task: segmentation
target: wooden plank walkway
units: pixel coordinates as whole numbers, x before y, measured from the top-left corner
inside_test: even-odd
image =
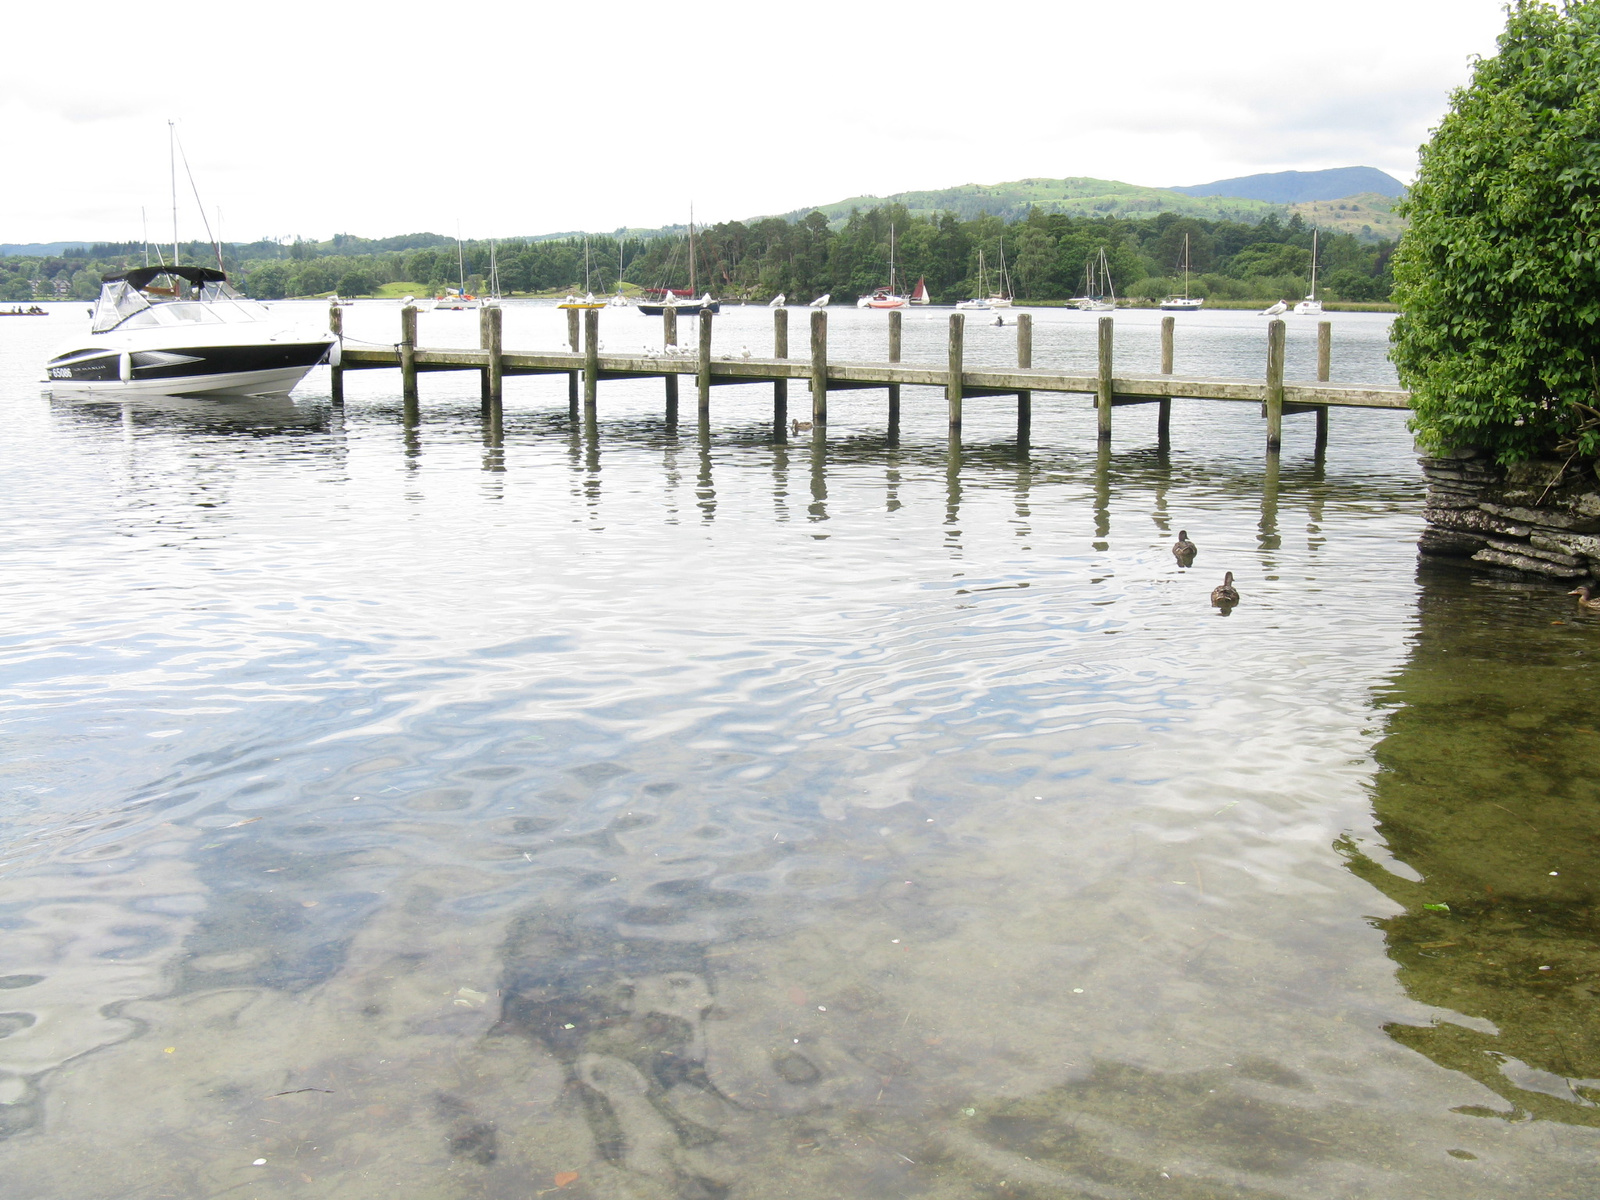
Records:
[[[1031,315],[1018,313],[1018,367],[968,367],[963,363],[964,313],[951,313],[948,361],[942,365],[899,362],[901,313],[888,313],[889,360],[829,362],[826,350],[827,314],[811,311],[811,354],[805,359],[787,357],[787,310],[774,310],[776,357],[714,357],[710,352],[713,315],[699,315],[698,346],[688,352],[678,347],[675,314],[664,319],[664,352],[617,355],[598,352],[598,312],[585,311],[581,340],[577,312],[569,310],[569,349],[546,351],[505,350],[501,343],[502,310],[492,307],[481,310],[479,349],[428,348],[416,344],[416,309],[402,309],[400,341],[388,347],[343,345],[334,370],[334,398],[342,403],[342,374],[351,370],[400,369],[408,420],[415,419],[418,374],[467,370],[480,372],[485,414],[498,413],[504,375],[566,375],[569,379],[569,403],[576,418],[580,391],[585,416],[595,417],[599,384],[608,380],[658,378],[664,381],[669,419],[676,419],[678,381],[692,375],[702,422],[709,418],[711,388],[724,385],[773,384],[775,422],[787,423],[787,382],[804,381],[812,392],[811,423],[821,432],[827,425],[827,393],[840,390],[888,389],[891,424],[898,425],[899,391],[904,386],[938,387],[946,393],[951,434],[958,437],[964,397],[1017,397],[1019,438],[1026,438],[1033,392],[1094,395],[1101,441],[1111,438],[1111,409],[1128,404],[1159,403],[1159,435],[1165,441],[1170,401],[1175,398],[1262,404],[1269,450],[1280,445],[1282,415],[1316,413],[1319,449],[1326,442],[1329,407],[1409,409],[1411,397],[1404,391],[1330,382],[1331,323],[1319,323],[1318,381],[1288,381],[1283,378],[1285,323],[1274,320],[1268,327],[1266,371],[1263,379],[1182,376],[1171,373],[1175,320],[1165,317],[1162,328],[1162,374],[1131,376],[1113,372],[1111,318],[1099,321],[1099,363],[1095,374],[1069,373],[1032,365]],[[341,334],[341,311],[332,309],[330,325]]]

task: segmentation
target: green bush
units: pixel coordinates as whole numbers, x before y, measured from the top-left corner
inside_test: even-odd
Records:
[[[1413,391],[1413,428],[1425,449],[1478,445],[1508,463],[1545,451],[1593,456],[1600,450],[1600,160],[1600,1],[1568,0],[1561,11],[1534,0],[1516,0],[1494,57],[1477,63],[1471,83],[1453,94],[1451,109],[1422,151],[1419,175],[1401,210],[1412,222],[1394,258],[1395,298],[1403,312],[1393,326],[1393,355],[1402,383]]]

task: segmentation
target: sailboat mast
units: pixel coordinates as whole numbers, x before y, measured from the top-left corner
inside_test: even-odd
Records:
[[[458,221],[457,235],[458,253],[458,276],[461,293],[465,295],[464,264],[464,254],[462,246]]]
[[[175,122],[169,118],[169,165],[173,231],[174,267],[179,263],[178,221],[176,194],[175,155]]]
[[[690,287],[691,297],[697,296],[698,292],[696,266],[695,228],[692,202],[690,208],[689,231],[689,257]]]

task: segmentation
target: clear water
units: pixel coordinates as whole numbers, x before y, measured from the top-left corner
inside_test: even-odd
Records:
[[[1597,730],[1587,696],[1600,630],[1558,591],[1416,568],[1421,486],[1401,413],[1336,411],[1326,459],[1312,458],[1310,417],[1288,417],[1282,462],[1265,463],[1255,407],[1175,402],[1170,456],[1154,453],[1154,408],[1117,408],[1113,450],[1099,455],[1087,399],[1036,396],[1031,451],[1010,444],[1011,402],[968,400],[964,445],[948,448],[939,393],[906,388],[900,445],[885,444],[882,392],[836,393],[827,445],[770,439],[770,387],[717,388],[709,439],[662,424],[659,382],[603,384],[596,436],[568,427],[565,378],[508,379],[503,442],[485,439],[474,376],[424,376],[421,426],[402,429],[395,372],[351,374],[342,412],[314,373],[288,405],[43,399],[38,364],[84,317],[76,304],[44,320],[1,320],[0,573],[0,1174],[7,1199],[134,1197],[1592,1197],[1599,1188],[1600,1039],[1594,1031]],[[1179,371],[1257,374],[1265,323],[1250,314],[1180,315]],[[1389,384],[1384,316],[1335,314],[1335,379]],[[1088,366],[1094,318],[1040,311],[1035,363]],[[880,357],[883,315],[834,310],[833,357]],[[1118,314],[1119,371],[1153,368],[1159,313]],[[560,344],[565,320],[547,305],[511,305],[507,346]],[[734,308],[718,324],[718,351],[766,353],[768,313]],[[945,314],[907,315],[905,360],[942,357]],[[967,360],[1009,362],[1011,333],[971,323]],[[655,323],[606,312],[602,337],[619,350],[646,344]],[[371,304],[346,318],[353,335],[392,342],[395,308]],[[471,344],[472,314],[427,314],[424,342]],[[1314,327],[1290,323],[1290,376],[1309,377]],[[1207,602],[1226,569],[1244,597],[1228,615]],[[1189,571],[1168,550],[1181,527],[1201,546]]]

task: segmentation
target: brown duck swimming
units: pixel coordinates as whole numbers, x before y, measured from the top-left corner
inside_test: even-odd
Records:
[[[1595,596],[1593,586],[1589,584],[1581,584],[1580,586],[1567,594],[1578,597],[1578,608],[1593,611],[1600,611],[1600,596]]]
[[[1179,530],[1179,540],[1172,546],[1172,553],[1181,565],[1186,567],[1192,564],[1197,554],[1197,546],[1189,540],[1186,530]]]
[[[1240,597],[1238,592],[1233,585],[1234,577],[1232,571],[1227,571],[1223,583],[1214,589],[1211,594],[1211,603],[1216,606],[1223,607],[1231,607],[1239,603]]]
[[[803,431],[810,431],[813,427],[813,422],[802,422],[797,419],[791,420],[791,433],[797,434]]]

